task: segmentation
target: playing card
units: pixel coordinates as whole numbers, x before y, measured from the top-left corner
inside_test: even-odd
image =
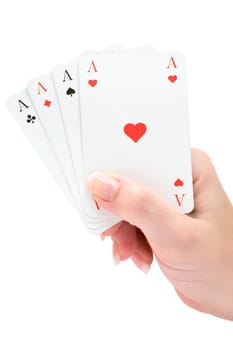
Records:
[[[33,146],[43,162],[44,162],[50,172],[57,183],[63,191],[73,207],[77,210],[77,206],[75,201],[71,190],[61,167],[60,166],[55,153],[49,141],[45,131],[40,121],[40,119],[33,107],[30,99],[25,89],[8,100],[7,105],[8,108],[20,126],[22,130]]]
[[[111,222],[112,215],[104,210],[100,210],[97,202],[93,200],[86,188],[85,180],[82,173],[82,177],[78,176],[79,178],[80,186],[82,195],[81,196],[83,205],[86,211],[95,222],[103,222],[108,224],[105,228],[109,227],[119,220],[114,218],[114,222]],[[78,169],[83,169],[82,168],[82,146],[75,145],[75,142],[79,141],[76,136],[80,131],[75,133],[74,132],[74,128],[75,122],[71,120],[70,116],[72,112],[70,109],[69,113],[65,112],[68,117],[66,119],[64,115],[65,125],[67,119],[67,130],[69,135],[68,129],[71,128],[71,133],[74,133],[73,137],[69,137],[69,140],[74,139],[73,147],[71,143],[71,150],[75,148],[76,155],[73,159],[78,159],[76,170],[78,175]],[[155,53],[154,47],[148,45],[146,46],[139,47],[132,49],[126,49],[121,46],[114,46],[106,48],[95,54],[113,54],[133,52],[142,53]],[[64,85],[61,89],[61,83],[58,87],[55,81],[59,81],[58,75],[63,76],[61,75],[67,76],[69,82],[71,77],[67,75],[67,70],[66,73],[64,67],[60,67],[53,75],[58,92],[59,90],[64,96]],[[78,58],[69,64],[69,70],[75,72],[71,75],[73,76],[72,80],[79,80],[77,69]],[[72,104],[76,106],[71,110],[75,111],[74,115],[76,116],[79,115],[79,123],[80,123],[80,107],[79,99],[74,99],[76,100],[72,100]],[[59,96],[59,100],[63,101],[61,105],[61,110],[64,102],[63,96]],[[77,150],[81,151],[81,153],[77,154]],[[63,81],[67,80],[64,77]],[[79,130],[81,126],[80,124],[79,125]]]
[[[193,199],[189,137],[187,94],[185,64],[184,57],[178,53],[138,53],[130,52],[126,54],[109,55],[99,54],[88,55],[80,58],[79,65],[81,116],[83,159],[83,169],[85,178],[94,171],[109,171],[132,177],[144,182],[155,192],[172,206],[183,212],[188,213],[193,209]]]
[[[68,141],[71,154],[72,163],[74,167],[74,173],[77,185],[78,185],[80,196],[80,205],[82,205],[83,197],[83,188],[85,185],[83,180],[82,171],[82,161],[81,144],[80,123],[79,100],[78,77],[78,58],[64,65],[56,66],[52,73],[55,87],[59,103],[60,108],[64,123],[64,126]],[[94,205],[93,200],[90,200],[90,206]]]

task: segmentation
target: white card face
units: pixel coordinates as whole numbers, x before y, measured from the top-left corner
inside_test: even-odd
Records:
[[[184,57],[178,53],[163,53],[159,54],[149,53],[130,53],[126,54],[106,55],[102,54],[85,56],[80,58],[79,67],[81,116],[83,151],[83,164],[85,178],[94,171],[109,171],[132,177],[144,182],[172,206],[183,212],[188,213],[193,209],[193,198],[191,164],[189,140],[188,112],[186,78]]]
[[[60,187],[63,191],[74,208],[77,210],[77,207],[70,188],[62,169],[60,167],[55,154],[48,139],[39,117],[33,107],[30,99],[25,89],[14,96],[10,98],[7,102],[7,106],[11,113],[14,117],[24,133],[31,143],[42,160],[45,164],[55,180]]]

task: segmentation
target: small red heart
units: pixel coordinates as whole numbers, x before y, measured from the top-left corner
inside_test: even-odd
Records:
[[[178,178],[174,183],[174,186],[178,187],[182,187],[184,184],[182,180]]]
[[[98,81],[96,80],[89,80],[88,83],[91,87],[95,87],[95,85],[96,85]]]
[[[141,123],[137,123],[136,125],[131,123],[129,123],[124,126],[124,133],[131,139],[136,143],[145,133],[147,129],[145,124]]]
[[[177,80],[177,76],[175,75],[170,75],[169,77],[168,75],[168,80],[172,83],[173,83]]]

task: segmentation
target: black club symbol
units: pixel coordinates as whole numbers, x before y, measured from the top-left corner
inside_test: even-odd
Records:
[[[27,118],[27,123],[34,123],[36,119],[36,117],[34,116],[28,115]]]

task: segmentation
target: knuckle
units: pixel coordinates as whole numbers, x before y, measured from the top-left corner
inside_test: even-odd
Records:
[[[211,160],[209,155],[204,151],[203,150],[194,148],[193,150],[192,148],[192,156],[196,158],[200,161],[204,163],[208,162],[211,163]]]
[[[207,153],[201,150],[197,149],[192,149],[192,158],[193,166],[194,182],[199,181],[204,184],[208,182],[215,172],[211,159]]]
[[[132,210],[139,215],[141,215],[145,214],[149,211],[150,203],[150,196],[148,192],[145,188],[141,188],[136,191],[132,205]]]

